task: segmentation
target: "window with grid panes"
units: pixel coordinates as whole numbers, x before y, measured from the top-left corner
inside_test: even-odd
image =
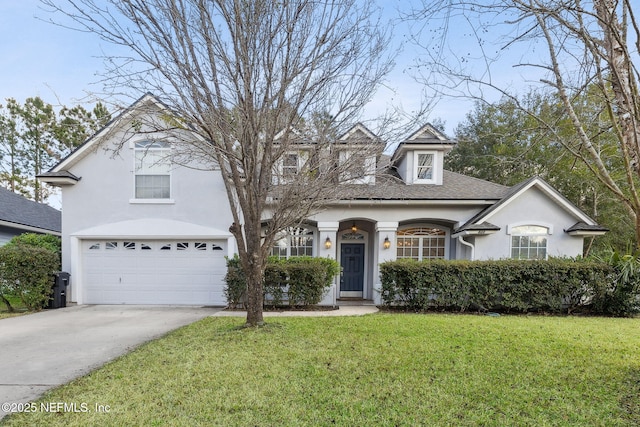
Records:
[[[397,246],[397,259],[413,259],[417,260],[434,259],[446,259],[446,231],[438,228],[426,227],[415,227],[411,228],[403,229],[397,231],[396,242]]]

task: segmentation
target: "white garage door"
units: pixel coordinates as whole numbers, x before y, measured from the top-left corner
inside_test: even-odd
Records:
[[[129,240],[83,240],[83,304],[165,304],[188,305],[225,305],[224,287],[226,240],[167,240],[163,241],[133,239]]]

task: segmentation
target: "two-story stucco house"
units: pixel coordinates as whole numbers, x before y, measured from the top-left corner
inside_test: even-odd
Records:
[[[103,148],[122,143],[133,122],[153,109],[160,115],[165,107],[152,96],[147,94],[39,179],[62,188],[63,269],[72,273],[70,299],[80,304],[167,304],[226,305],[224,294],[225,256],[233,256],[236,244],[228,229],[233,220],[220,172],[198,170],[173,164],[168,160],[172,143],[171,134],[164,140],[146,138],[144,131],[129,137],[117,154]],[[581,255],[584,237],[607,231],[541,179],[534,177],[511,188],[444,170],[443,158],[455,143],[428,124],[399,143],[392,157],[382,155],[363,160],[362,179],[350,179],[343,185],[349,197],[304,220],[302,227],[283,231],[271,253],[281,257],[305,255],[336,258],[344,270],[324,300],[325,304],[347,296],[379,301],[379,263],[400,258],[427,259],[461,259],[540,258]],[[368,138],[383,151],[384,146],[365,126],[357,125],[338,139],[345,144],[352,138]],[[282,166],[290,176],[298,171],[300,151],[284,157]],[[383,175],[369,176],[365,171],[379,169],[375,163],[386,161]]]

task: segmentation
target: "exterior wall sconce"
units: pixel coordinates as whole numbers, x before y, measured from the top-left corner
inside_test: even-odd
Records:
[[[332,243],[330,237],[327,237],[325,241],[324,245],[326,249],[330,249],[332,247]]]
[[[391,243],[388,237],[385,237],[383,244],[383,248],[385,249],[389,249],[391,245]]]
[[[356,233],[358,229],[357,228],[355,222],[354,222],[351,228],[352,233]]]

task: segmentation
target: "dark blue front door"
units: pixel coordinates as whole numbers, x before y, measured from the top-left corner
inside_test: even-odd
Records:
[[[341,244],[341,263],[342,271],[340,292],[340,296],[345,297],[363,297],[364,271],[364,244]]]

